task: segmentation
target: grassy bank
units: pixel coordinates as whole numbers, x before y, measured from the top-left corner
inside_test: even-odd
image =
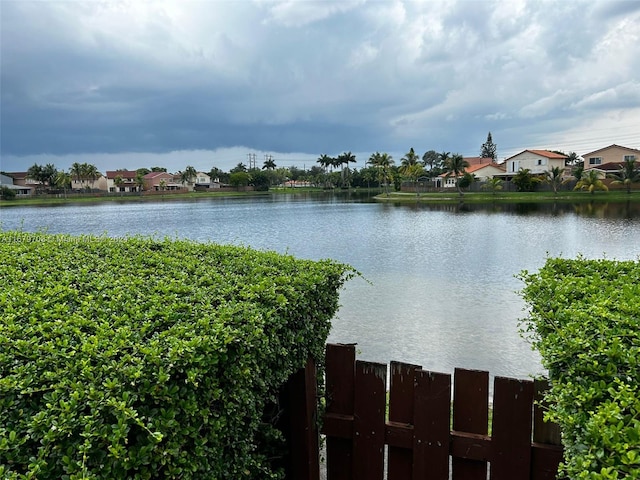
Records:
[[[147,195],[129,194],[125,195],[113,194],[104,195],[96,194],[80,194],[64,196],[58,196],[40,195],[27,198],[18,198],[11,200],[0,200],[0,207],[19,206],[59,205],[85,203],[114,202],[128,203],[135,202],[148,202],[177,201],[194,200],[206,198],[222,198],[240,196],[260,196],[269,195],[269,192],[258,192],[254,191],[242,192],[227,191],[223,192],[194,192],[174,194],[170,193],[163,195]]]
[[[389,195],[381,194],[374,198],[379,201],[422,203],[526,203],[565,203],[588,202],[640,202],[640,191],[635,191],[629,194],[625,191],[617,191],[599,192],[592,194],[586,192],[569,191],[556,194],[552,192],[506,192],[492,193],[486,192],[474,193],[465,193],[462,197],[456,192],[423,193],[418,196],[412,192],[390,192]]]

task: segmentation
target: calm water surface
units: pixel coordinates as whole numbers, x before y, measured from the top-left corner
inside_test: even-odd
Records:
[[[352,198],[295,196],[283,196],[133,203],[106,202],[101,204],[46,207],[13,207],[0,209],[1,229],[118,236],[134,234],[177,237],[226,244],[244,245],[310,259],[330,258],[350,264],[365,277],[349,281],[341,295],[342,307],[334,320],[330,342],[358,343],[359,358],[384,363],[395,360],[422,365],[426,369],[449,372],[458,367],[487,370],[493,375],[523,377],[543,373],[539,357],[518,334],[518,320],[525,315],[525,306],[517,291],[524,286],[515,276],[524,269],[535,270],[542,266],[547,256],[629,259],[639,259],[640,213],[632,207],[548,207],[516,206],[491,208],[474,207],[380,204]]]

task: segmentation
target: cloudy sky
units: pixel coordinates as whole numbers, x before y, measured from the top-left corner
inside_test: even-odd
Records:
[[[100,170],[163,166],[175,172],[190,164],[205,172],[215,166],[226,171],[255,153],[259,168],[269,153],[278,166],[311,167],[320,154],[356,153],[360,168],[375,150],[392,154],[397,162],[412,146],[419,155],[430,149],[475,156],[491,130],[501,160],[530,147],[586,153],[614,143],[640,149],[640,1],[471,1],[331,0],[141,1],[54,1],[0,0],[1,78],[0,170],[23,171],[34,163],[51,163],[66,170],[74,161],[94,163]]]

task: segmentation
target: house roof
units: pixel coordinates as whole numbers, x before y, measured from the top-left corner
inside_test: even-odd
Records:
[[[478,164],[469,166],[465,168],[465,173],[475,173],[485,168],[489,167],[493,167],[503,172],[507,170],[502,166],[494,162],[487,164]],[[443,177],[451,176],[447,173],[443,173],[438,176]]]
[[[500,170],[504,171],[505,169],[504,167],[494,162],[490,163],[480,164],[470,165],[469,167],[465,168],[465,171],[469,173],[473,173],[488,167],[493,167]]]
[[[175,176],[174,175],[167,172],[150,172],[146,174],[143,178],[148,179],[153,179],[159,177],[172,178]]]
[[[613,144],[606,147],[601,148],[597,150],[583,154],[582,157],[586,157],[600,152],[606,150],[613,148],[617,148],[621,149],[640,154],[640,150],[628,147],[621,146],[616,144]]]
[[[119,176],[124,179],[135,179],[137,176],[137,172],[135,171],[122,170],[120,171],[107,171],[105,176],[109,179],[114,179],[118,176]]]
[[[4,172],[5,175],[10,177],[14,179],[14,180],[19,179],[24,179],[27,177],[28,173],[26,172]]]
[[[494,163],[494,160],[490,157],[464,157],[464,159],[471,167],[471,165],[482,164],[489,164]]]
[[[607,172],[616,172],[620,170],[623,166],[624,165],[620,162],[609,162],[604,164],[593,167],[590,169],[597,170]]]
[[[565,155],[560,154],[546,150],[526,149],[521,152],[506,159],[505,162],[522,154],[528,152],[551,159],[565,159],[569,158]]]

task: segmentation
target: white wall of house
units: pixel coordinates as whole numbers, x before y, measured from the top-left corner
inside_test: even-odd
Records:
[[[506,173],[509,174],[514,174],[523,169],[528,169],[533,174],[542,174],[550,170],[555,167],[559,167],[564,170],[565,164],[565,158],[550,158],[546,156],[526,150],[510,158],[505,161]]]

